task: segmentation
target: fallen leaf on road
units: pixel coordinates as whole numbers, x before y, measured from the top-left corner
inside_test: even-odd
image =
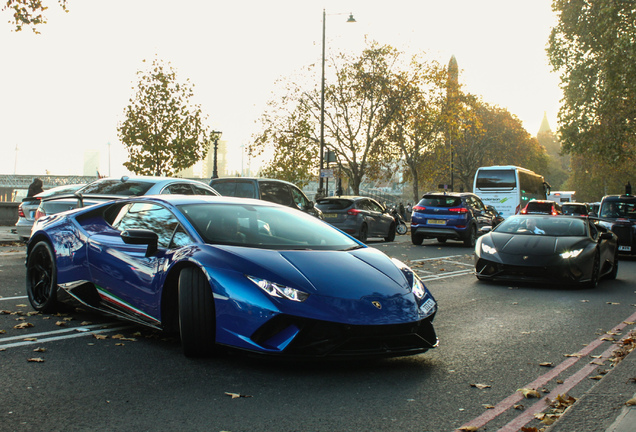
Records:
[[[486,409],[493,409],[496,407],[490,404],[482,404],[482,406]]]
[[[553,367],[553,363],[551,362],[543,362],[538,364],[541,366],[546,367]]]
[[[625,403],[627,406],[636,406],[636,398],[633,398],[629,400]]]
[[[523,411],[525,409],[524,405],[520,404],[517,404],[513,405],[513,407],[514,409]]]
[[[611,305],[620,305],[620,303],[616,302],[606,302],[606,304]]]
[[[42,347],[39,347],[33,350],[35,352],[46,352],[47,349]]]
[[[27,361],[30,362],[44,362],[45,360],[41,358],[28,358]]]
[[[35,326],[31,323],[25,322],[18,324],[13,327],[15,329],[23,329]]]
[[[93,337],[99,340],[103,340],[108,338],[108,336],[106,335],[98,334],[94,334]]]
[[[583,354],[579,353],[576,353],[572,354],[564,354],[564,357],[577,357],[579,358],[583,356]]]
[[[521,392],[525,398],[541,398],[541,394],[535,390],[534,389],[526,388],[521,388],[521,389],[516,390]]]
[[[58,321],[54,324],[62,327],[67,325],[67,322],[65,321]]]
[[[603,376],[601,375],[598,375],[590,377],[590,379],[595,380],[599,380],[603,378]]]
[[[244,395],[236,393],[225,392],[226,395],[231,396],[232,399],[241,398],[248,398],[253,396],[248,395]]]
[[[477,384],[470,384],[471,387],[474,387],[480,389],[491,388],[491,385],[483,384],[475,383]]]
[[[466,426],[459,428],[458,431],[465,432],[474,432],[478,431],[479,428],[475,426]]]

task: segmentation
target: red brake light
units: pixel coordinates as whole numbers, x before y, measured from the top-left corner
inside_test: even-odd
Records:
[[[426,210],[426,208],[422,206],[417,205],[413,207],[413,211],[416,211],[421,212]]]
[[[457,213],[468,213],[468,209],[463,207],[459,207],[457,208],[449,208],[449,211]]]
[[[18,208],[18,216],[23,218],[26,217],[23,210],[23,204],[21,203]]]
[[[355,216],[359,214],[360,212],[360,210],[356,209],[349,209],[347,212],[348,215]]]
[[[520,213],[521,214],[527,214],[527,209],[525,208],[521,210]]]

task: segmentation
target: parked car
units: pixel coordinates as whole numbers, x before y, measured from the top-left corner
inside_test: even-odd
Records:
[[[618,236],[618,249],[620,254],[636,255],[636,196],[629,194],[630,195],[610,195],[603,197],[601,202],[599,216],[601,220],[601,224],[613,232]]]
[[[562,214],[562,209],[561,205],[551,200],[536,200],[534,199],[529,201],[526,205],[520,212],[520,214],[537,214],[558,215]]]
[[[414,271],[376,249],[368,247],[326,223],[302,212],[262,200],[214,196],[156,195],[126,198],[79,209],[36,221],[27,249],[26,268],[26,292],[33,309],[50,314],[67,298],[75,299],[88,308],[157,329],[178,332],[185,356],[203,356],[211,353],[221,345],[265,355],[313,358],[386,357],[418,354],[436,346],[438,342],[432,323],[437,311],[437,303]]]
[[[449,239],[463,241],[466,246],[474,247],[476,239],[483,227],[494,227],[502,218],[491,205],[488,209],[478,196],[472,193],[427,193],[413,208],[411,220],[411,233],[412,243],[420,246],[425,238],[436,238],[439,242],[444,243]]]
[[[562,209],[562,214],[564,215],[585,216],[589,216],[589,209],[586,203],[581,203],[571,202],[569,203],[564,203],[561,205]]]
[[[80,207],[92,205],[97,203],[130,196],[136,196],[162,194],[207,195],[220,195],[214,189],[199,181],[180,178],[141,176],[132,177],[126,176],[119,178],[105,178],[99,179],[77,190],[73,194],[59,195],[54,197],[42,199],[35,216],[36,221],[41,217]]]
[[[30,236],[33,223],[35,219],[35,215],[42,199],[60,195],[72,193],[85,185],[85,183],[81,184],[75,184],[58,186],[46,190],[32,197],[24,198],[18,208],[18,220],[15,225],[17,234],[18,234],[21,240],[26,241]]]
[[[595,220],[571,216],[552,217],[551,215],[516,215],[508,218],[489,233],[479,238],[475,248],[475,273],[477,278],[481,280],[520,281],[560,284],[581,284],[594,288],[602,277],[616,279],[618,268],[618,241],[617,236]]]
[[[396,224],[395,219],[391,212],[376,201],[368,197],[360,196],[339,196],[319,199],[316,204],[316,207],[321,210],[325,221],[365,243],[369,237],[381,237],[388,241],[394,241],[396,233]]]
[[[223,196],[227,196],[258,199],[272,202],[286,206],[298,209],[321,219],[323,218],[322,212],[314,206],[314,202],[308,199],[306,195],[295,184],[282,180],[265,178],[245,177],[226,177],[222,178],[212,179],[209,184],[212,187]]]

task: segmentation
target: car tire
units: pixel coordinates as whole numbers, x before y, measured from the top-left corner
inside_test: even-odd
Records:
[[[466,238],[464,240],[464,245],[468,247],[473,247],[475,246],[476,238],[476,230],[475,225],[471,225],[469,228]]]
[[[51,313],[57,311],[58,307],[57,296],[57,271],[55,257],[52,247],[45,241],[39,241],[28,254],[26,269],[26,288],[29,301],[35,310],[46,313]]]
[[[613,280],[617,278],[619,262],[618,249],[619,248],[617,248],[614,255],[613,266],[612,270],[608,275],[608,279]]]
[[[597,287],[599,282],[600,274],[600,255],[598,251],[596,251],[592,267],[592,274],[590,280],[587,282],[586,287],[592,289]]]
[[[358,238],[361,242],[366,243],[368,238],[368,228],[366,224],[367,223],[363,223],[360,229],[359,235]]]
[[[415,234],[412,233],[411,236],[412,243],[415,245],[421,245],[423,241],[423,236]]]
[[[396,228],[394,223],[392,223],[389,229],[388,235],[383,239],[388,242],[392,242],[395,240],[396,234]]]
[[[179,275],[178,290],[179,312],[179,329],[183,351],[187,357],[199,357],[208,356],[214,353],[216,330],[216,320],[213,293],[207,278],[203,272],[197,268],[190,267],[182,269]]]
[[[397,233],[401,235],[403,235],[407,233],[408,232],[408,228],[406,224],[407,223],[401,223],[397,226],[396,231]]]
[[[446,243],[447,239],[448,238],[442,237],[438,237],[437,240],[440,243]]]

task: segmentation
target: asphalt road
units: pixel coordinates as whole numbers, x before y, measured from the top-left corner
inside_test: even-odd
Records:
[[[194,360],[183,357],[179,342],[142,328],[77,310],[61,316],[33,315],[24,293],[24,253],[21,247],[0,247],[0,429],[4,431],[295,431],[450,431],[472,424],[483,430],[517,431],[523,426],[542,426],[533,413],[547,411],[545,396],[552,400],[560,393],[580,397],[596,383],[594,379],[608,369],[615,342],[635,326],[636,261],[621,260],[617,281],[603,280],[595,290],[556,287],[496,285],[477,281],[472,272],[472,251],[459,243],[425,241],[424,246],[413,246],[406,235],[391,243],[369,241],[370,245],[413,266],[441,305],[435,323],[441,346],[418,356],[383,360],[330,363],[302,363],[266,360],[229,352],[210,359]],[[542,398],[525,399],[518,389],[536,389]]]

